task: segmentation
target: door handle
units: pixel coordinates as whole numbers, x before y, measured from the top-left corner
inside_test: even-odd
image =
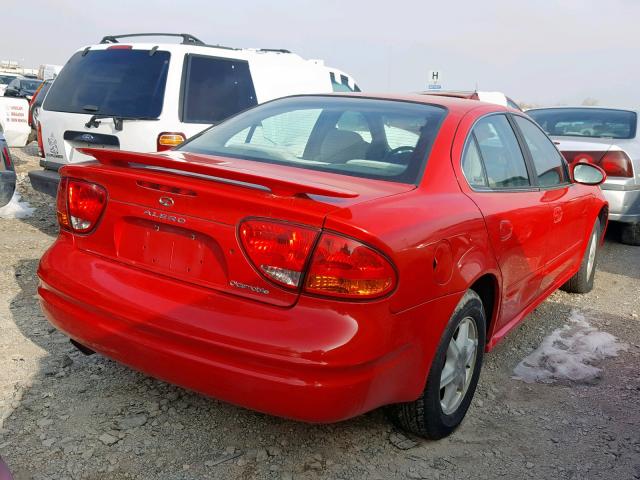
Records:
[[[502,241],[506,241],[510,239],[513,233],[513,225],[510,221],[506,220],[501,220],[499,226],[499,230],[500,240]]]
[[[557,206],[553,208],[553,221],[554,223],[558,223],[562,220],[563,216],[563,211],[561,207]]]

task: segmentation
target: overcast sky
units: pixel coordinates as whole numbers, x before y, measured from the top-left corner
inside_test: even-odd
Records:
[[[240,0],[230,1],[170,0],[151,1],[32,0],[27,3],[11,1],[1,10],[0,59],[13,59],[33,68],[43,63],[63,64],[77,48],[97,42],[106,34],[158,31],[191,33],[208,43],[245,47],[287,48],[307,58],[322,58],[329,65],[347,71],[357,79],[363,90],[404,92],[425,89],[429,69],[441,70],[444,88],[452,89],[501,90],[518,101],[541,104],[579,104],[588,97],[597,99],[601,104],[640,107],[640,71],[638,30],[640,0],[487,0],[482,1],[378,0],[278,0],[264,1]]]

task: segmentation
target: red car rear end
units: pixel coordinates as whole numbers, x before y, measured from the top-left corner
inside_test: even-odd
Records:
[[[387,404],[414,401],[422,395],[434,356],[439,358],[443,334],[473,285],[486,305],[486,333],[501,336],[577,270],[592,229],[574,233],[582,251],[571,253],[547,289],[507,318],[500,318],[501,275],[484,219],[476,203],[460,187],[461,178],[451,164],[451,147],[465,141],[455,133],[463,116],[479,108],[477,115],[505,109],[462,100],[369,99],[365,97],[311,97],[278,100],[251,110],[208,131],[175,151],[148,154],[103,150],[86,150],[97,162],[64,167],[57,202],[60,237],[41,260],[39,294],[47,319],[78,343],[149,374],[211,396],[271,414],[314,422],[336,422]],[[484,325],[463,347],[469,363],[465,389],[476,381],[486,338]],[[597,189],[577,185],[573,192],[592,222],[604,204],[596,202]],[[462,395],[456,425],[461,421],[471,398]]]

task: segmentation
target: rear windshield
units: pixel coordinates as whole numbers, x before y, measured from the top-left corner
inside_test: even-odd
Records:
[[[110,115],[125,117],[150,118],[157,118],[161,113],[170,58],[169,52],[156,50],[153,54],[148,50],[114,49],[77,52],[68,62],[57,77],[46,97],[44,109],[62,112]]]
[[[419,181],[425,162],[446,112],[443,107],[408,102],[363,98],[312,96],[296,96],[273,101],[251,109],[207,130],[181,146],[179,150],[191,152],[239,158],[361,177],[415,184]]]
[[[555,108],[551,109],[544,109],[532,110],[525,112],[544,129],[547,134],[555,136],[566,136],[600,138],[629,139],[635,137],[637,120],[635,113],[623,110],[590,108]]]

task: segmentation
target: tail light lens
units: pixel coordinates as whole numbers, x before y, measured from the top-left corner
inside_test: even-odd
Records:
[[[253,264],[264,276],[282,286],[295,289],[299,287],[305,265],[318,233],[316,229],[283,223],[258,220],[247,220],[240,225],[239,234],[244,250]]]
[[[42,124],[38,123],[37,130],[37,135],[38,151],[39,155],[41,158],[45,158],[43,142],[42,135],[42,130],[41,125]]]
[[[106,190],[101,186],[93,183],[62,177],[58,188],[56,204],[58,222],[62,228],[78,233],[88,233],[94,228],[103,212],[106,204],[107,197]]]
[[[600,161],[599,166],[606,172],[608,176],[621,177],[633,177],[633,169],[631,160],[624,151],[608,151]]]
[[[12,162],[11,157],[9,151],[7,147],[3,147],[3,157],[5,168],[10,171],[13,167],[12,166]]]
[[[317,243],[310,262],[308,260],[319,233],[317,229],[278,222],[258,220],[247,220],[240,225],[239,234],[243,248],[253,265],[268,279],[284,287],[297,290],[307,269],[303,289],[306,293],[350,299],[369,299],[382,296],[392,291],[397,284],[397,275],[390,261],[377,251],[353,239],[330,233],[323,233]]]
[[[355,240],[330,233],[323,233],[314,252],[305,281],[304,290],[309,293],[345,298],[358,299],[369,299],[385,295],[395,288],[397,281],[396,273],[390,262],[383,255],[371,248]]]
[[[633,171],[632,162],[628,155],[623,151],[619,150],[608,150],[610,151],[568,152],[562,152],[569,164],[581,162],[593,163],[599,166],[606,172],[608,176],[615,177],[633,177]]]
[[[182,143],[186,140],[186,136],[182,133],[172,132],[163,132],[158,135],[157,144],[157,151],[163,151],[168,150]]]

